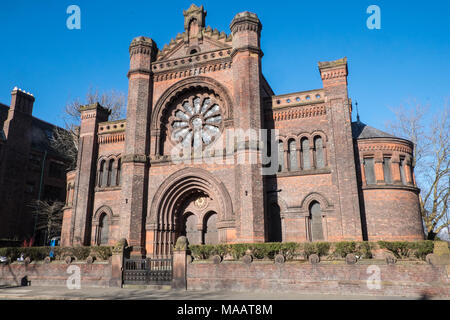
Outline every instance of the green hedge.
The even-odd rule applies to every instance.
[[[344,241],[334,243],[334,247],[333,256],[339,257],[341,258],[345,258],[347,254],[354,254],[363,258],[368,259],[373,258],[372,251],[375,247],[375,243],[366,242]]]
[[[231,244],[209,245],[190,245],[189,248],[195,259],[208,259],[215,255],[219,255],[223,257],[224,255],[229,254],[236,260],[238,260],[245,255],[247,250],[251,250],[254,257],[258,259],[262,259],[266,258],[273,259],[276,254],[281,253],[288,259],[292,259],[299,248],[301,244],[295,243],[244,243],[240,244]]]
[[[317,242],[295,243],[255,243],[231,244],[209,245],[188,245],[191,253],[195,259],[208,259],[215,255],[224,256],[230,254],[236,261],[244,256],[247,250],[251,250],[253,256],[257,259],[273,259],[276,254],[283,254],[287,260],[291,260],[297,255],[302,255],[307,258],[312,254],[316,254],[320,256],[328,256],[332,258],[345,258],[347,254],[354,254],[365,259],[371,259],[373,256],[372,251],[378,248],[385,249],[393,253],[397,258],[402,259],[414,257],[418,259],[425,260],[426,255],[433,252],[433,241],[395,242],[378,241],[379,243],[363,241],[344,241],[340,242]]]
[[[107,260],[112,254],[112,247],[104,246],[99,246],[89,247],[82,246],[78,247],[12,247],[0,248],[0,256],[4,256],[9,257],[12,261],[16,261],[20,256],[23,252],[24,257],[30,257],[32,261],[41,261],[45,259],[49,255],[51,250],[53,250],[54,256],[56,259],[60,260],[64,259],[65,256],[69,255],[81,261],[86,260],[89,255],[91,254],[96,256],[98,260]]]
[[[386,241],[378,241],[379,248],[385,249],[393,253],[396,258],[401,259],[410,258],[414,256],[419,259],[425,260],[427,254],[432,253],[434,248],[434,243],[430,240],[423,241],[413,241],[415,242],[399,241],[388,242]]]

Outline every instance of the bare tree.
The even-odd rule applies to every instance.
[[[69,169],[74,169],[76,165],[78,150],[78,144],[80,117],[80,108],[84,105],[90,104],[98,102],[104,107],[110,110],[109,120],[116,120],[125,116],[125,108],[126,98],[124,93],[112,90],[108,92],[99,93],[98,89],[94,89],[90,88],[83,102],[79,99],[75,99],[67,104],[64,109],[62,116],[65,124],[65,128],[55,128],[51,144],[51,146],[69,159],[70,163]]]
[[[415,169],[415,175],[418,186],[421,190],[419,198],[420,200],[420,208],[424,224],[426,230],[427,238],[431,240],[435,239],[437,234],[445,228],[450,228],[450,223],[448,215],[450,171],[449,142],[450,123],[449,118],[449,101],[445,102],[443,107],[434,113],[430,111],[430,107],[422,105],[414,101],[407,107],[401,106],[393,110],[396,117],[394,121],[387,124],[394,134],[407,139],[414,143],[414,151],[412,163]]]
[[[55,236],[59,236],[61,232],[63,216],[63,211],[64,203],[57,201],[49,201],[35,200],[30,204],[33,208],[33,213],[36,219],[36,224],[35,231],[44,231],[46,235],[45,240],[45,245],[48,241],[48,240]]]

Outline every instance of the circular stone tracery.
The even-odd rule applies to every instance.
[[[169,120],[172,140],[176,143],[181,143],[183,147],[200,147],[208,145],[215,141],[220,134],[222,127],[222,113],[218,103],[214,97],[207,95],[201,96],[193,96],[184,100],[177,106]]]

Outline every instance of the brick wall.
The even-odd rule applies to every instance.
[[[26,276],[28,281],[31,281],[31,285],[38,286],[52,285],[65,286],[67,281],[74,271],[68,273],[68,269],[69,265],[61,261],[57,261],[49,264],[42,262],[33,262],[27,265],[23,263],[15,263],[7,265],[0,264],[0,285],[21,285],[22,278]],[[98,287],[109,287],[112,274],[112,264],[109,262],[94,262],[92,265],[85,262],[76,262],[71,265],[80,267],[81,283],[81,287],[85,286]]]
[[[210,262],[194,262],[187,265],[187,290],[217,290],[254,291],[292,291],[316,294],[371,295],[410,296],[416,296],[424,294],[450,297],[450,280],[448,266],[435,266],[424,264],[399,264],[393,265],[377,264],[381,277],[381,289],[368,289],[367,280],[373,275],[373,271],[368,270],[369,264],[357,264],[353,265],[339,264],[326,264],[322,263],[315,265],[297,262],[289,262],[282,264],[275,264],[271,262],[254,262],[248,265],[241,262],[231,262],[225,261],[217,265]]]

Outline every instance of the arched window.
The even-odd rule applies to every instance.
[[[121,157],[120,159],[119,157],[117,166],[116,181],[116,185],[119,186],[121,182],[120,179],[121,181]]]
[[[108,169],[107,182],[107,186],[113,186],[115,183],[114,163],[114,159],[111,159],[109,162]]]
[[[384,180],[386,184],[392,184],[391,165],[391,158],[389,157],[384,157],[383,160],[383,168]]]
[[[298,169],[297,153],[296,140],[292,139],[290,139],[288,144],[289,162],[289,167],[290,171],[294,171]]]
[[[98,238],[98,244],[101,245],[107,245],[109,240],[109,219],[108,217],[104,212],[101,216],[99,225]]]
[[[302,162],[302,166],[303,170],[307,170],[311,168],[310,158],[310,154],[309,141],[307,138],[303,138],[301,141],[301,148]]]
[[[102,187],[104,183],[103,179],[104,180],[105,161],[103,159],[100,164],[98,176],[98,186],[101,187]]]
[[[317,135],[314,139],[314,148],[315,152],[316,168],[323,168],[325,165],[323,149],[323,144],[322,137],[318,136]]]
[[[217,244],[218,242],[218,231],[216,226],[217,218],[217,214],[214,212],[212,212],[207,215],[205,220],[203,234],[204,244]]]
[[[281,223],[280,208],[277,203],[272,203],[270,206],[269,210],[268,223],[268,241],[271,242],[281,242],[282,240],[282,232]]]
[[[197,228],[197,225],[198,221],[197,216],[191,213],[187,213],[185,216],[185,227],[184,234],[187,238],[189,244],[201,244],[200,234]]]
[[[400,175],[402,184],[406,185],[406,181],[405,166],[406,161],[404,157],[400,157],[400,161],[399,165],[400,169]]]
[[[104,161],[103,168],[102,172],[103,172],[102,182],[101,187],[104,187],[108,186],[109,180],[108,182],[109,169],[108,162]]]
[[[309,215],[309,220],[310,240],[313,241],[317,241],[324,240],[322,222],[322,214],[320,205],[318,202],[314,202],[310,204]]]
[[[278,172],[280,172],[284,171],[284,151],[283,142],[280,140],[279,139],[278,146]]]

